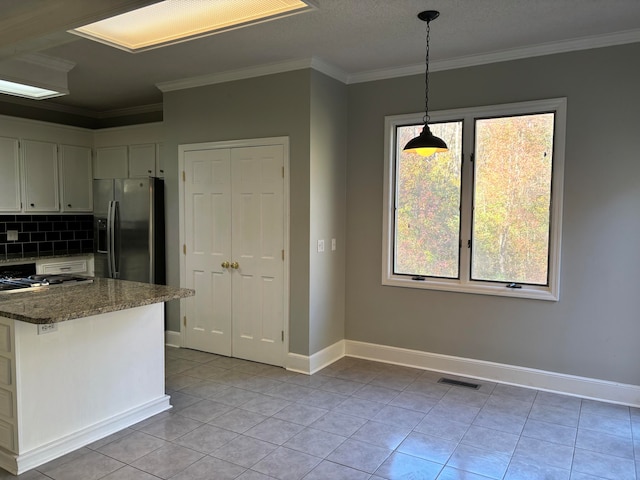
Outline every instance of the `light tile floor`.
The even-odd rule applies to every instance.
[[[298,375],[275,367],[183,349],[168,349],[166,354],[167,392],[171,395],[174,408],[20,476],[22,480],[153,480],[158,478],[180,480],[343,480],[429,480],[543,479],[548,480],[640,480],[640,409],[568,397],[534,390],[483,382],[478,390],[439,384],[437,373],[344,357],[313,376]],[[16,477],[1,474],[0,479]]]

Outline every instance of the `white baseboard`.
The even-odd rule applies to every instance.
[[[25,453],[17,455],[11,454],[4,450],[0,450],[0,467],[15,475],[23,473],[68,453],[92,443],[114,433],[171,408],[169,396],[164,395],[159,398],[88,427]]]
[[[341,340],[310,356],[306,356],[293,353],[289,353],[287,357],[287,363],[286,368],[287,370],[310,375],[318,371],[339,359],[345,355],[345,341]]]
[[[514,385],[625,405],[640,407],[640,386],[613,382],[602,380],[497,363],[388,346],[345,340],[345,355],[347,356],[418,368],[494,382]]]
[[[181,333],[179,332],[172,331],[166,330],[165,333],[165,346],[180,348],[181,346]]]

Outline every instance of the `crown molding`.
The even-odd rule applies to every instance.
[[[158,83],[155,86],[163,92],[167,92],[223,83],[292,71],[311,68],[327,75],[343,83],[347,83],[348,79],[348,74],[340,69],[316,57],[304,59],[298,59],[289,61],[266,64],[257,66],[220,73],[209,74],[172,81]]]
[[[95,119],[101,119],[148,113],[163,111],[163,103],[158,103],[103,111],[99,111],[49,102],[45,102],[7,95],[0,94],[0,102],[17,104],[38,109],[42,109],[71,115],[75,115]]]
[[[603,35],[586,37],[564,41],[536,45],[528,47],[512,49],[484,54],[474,55],[439,61],[430,61],[429,66],[430,72],[449,70],[468,67],[547,55],[627,44],[640,42],[640,29],[626,31]],[[424,74],[425,68],[424,63],[396,68],[375,70],[354,74],[348,77],[347,84],[352,84],[394,78],[418,74]]]
[[[114,109],[105,111],[97,112],[93,112],[94,118],[102,119],[107,118],[122,117],[131,115],[135,115],[163,111],[163,103],[156,103],[154,104],[150,104],[118,109]]]
[[[66,73],[75,67],[76,63],[68,60],[39,53],[30,53],[14,58],[20,61],[26,63],[65,73]]]

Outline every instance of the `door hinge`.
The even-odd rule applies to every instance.
[[[285,258],[285,253],[284,248],[281,253],[282,253],[282,259],[284,262]]]
[[[281,331],[281,339],[284,343],[284,331]]]
[[[475,158],[475,154],[473,152],[470,156],[470,162],[473,163]]]
[[[282,178],[286,177],[285,176],[285,172],[284,165],[281,170],[282,172]]]
[[[183,253],[185,256],[187,252],[186,245],[187,244],[183,244]]]
[[[185,328],[187,324],[187,318],[186,316],[187,315],[183,316],[183,324]]]
[[[186,172],[184,171],[182,171],[182,178],[183,182],[186,182]]]
[[[472,245],[470,238],[467,243],[467,248],[471,248],[471,244]]]

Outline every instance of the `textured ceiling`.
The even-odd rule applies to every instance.
[[[31,28],[12,38],[0,35],[0,58],[8,52],[36,51],[77,63],[69,74],[70,95],[46,101],[50,105],[61,106],[91,115],[99,115],[110,111],[161,103],[163,94],[155,85],[205,75],[220,74],[268,64],[314,58],[335,67],[348,79],[362,79],[375,73],[420,66],[424,60],[425,24],[415,17],[418,12],[428,9],[440,10],[441,16],[431,24],[431,53],[432,67],[461,64],[470,64],[587,47],[640,41],[640,0],[315,0],[316,10],[234,30],[188,42],[135,54],[129,53],[65,33],[67,26],[55,22],[55,15],[37,15],[47,3],[82,10],[80,0],[4,0],[0,5],[0,30],[19,18],[11,6],[19,3],[21,8],[30,10],[40,28]],[[126,0],[108,0],[119,9]],[[84,6],[102,3],[84,0]],[[93,17],[105,16],[103,11]]]

